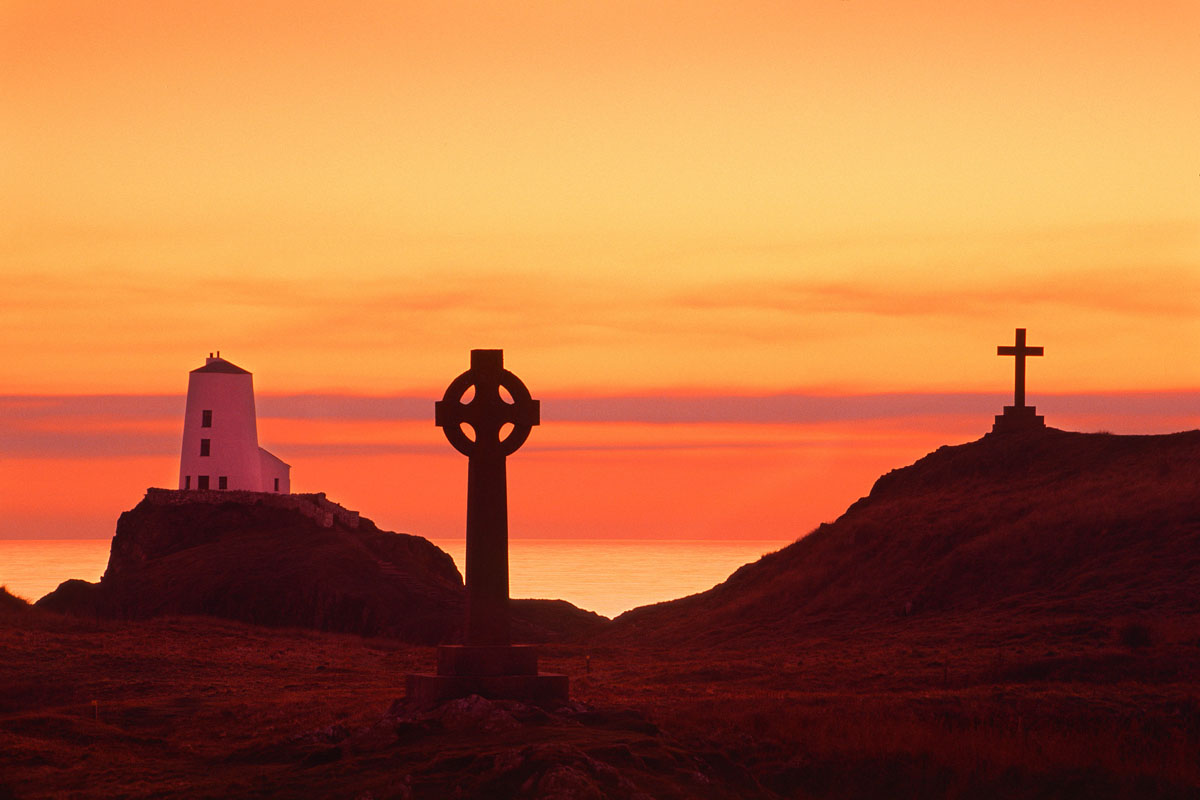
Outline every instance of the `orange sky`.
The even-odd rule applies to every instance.
[[[1200,117],[1195,108],[1200,4],[1181,2],[567,2],[12,2],[0,0],[0,339],[5,345],[4,395],[183,394],[186,373],[214,348],[255,372],[259,392],[434,396],[465,366],[470,347],[500,347],[537,396],[833,394],[1008,391],[1012,364],[992,354],[1022,324],[1048,356],[1030,368],[1030,396],[1200,389]],[[580,445],[620,444],[625,461],[581,449],[568,464],[523,469],[578,486],[609,485],[610,506],[561,488],[537,528],[551,531],[573,517],[642,519],[645,531],[669,527],[654,498],[686,503],[687,487],[724,473],[727,490],[705,489],[702,518],[736,518],[752,506],[763,525],[785,526],[794,487],[815,506],[795,524],[826,518],[869,487],[870,478],[941,443],[986,431],[982,421],[887,422],[899,440],[843,422],[829,443],[766,451],[754,444],[764,429],[748,422],[729,435],[743,446],[718,451],[638,450],[661,433],[605,423],[576,436]],[[388,498],[388,458],[350,454],[357,432],[262,424],[264,441],[295,465],[298,490],[336,489],[397,528],[437,524],[434,506],[406,511]],[[49,521],[55,474],[103,484],[95,520],[132,504],[147,483],[168,484],[177,454],[165,445],[120,467],[101,453],[0,455],[5,505]],[[322,436],[327,449],[297,459],[266,441],[273,435],[298,447]],[[68,423],[62,418],[24,422],[18,413],[11,436]],[[809,423],[789,430],[799,441],[824,440]],[[423,472],[411,454],[395,462],[398,473]],[[643,467],[660,482],[620,482]],[[1155,430],[1178,424],[1178,416],[1147,420]],[[754,492],[788,474],[770,498]],[[669,435],[707,438],[693,426]]]

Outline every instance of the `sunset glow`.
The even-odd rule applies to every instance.
[[[1030,400],[1054,427],[1131,432],[1179,430],[1200,424],[1200,119],[1195,110],[1200,6],[1190,0],[1110,3],[586,2],[15,2],[0,3],[0,332],[7,362],[0,392],[0,538],[104,536],[147,486],[175,486],[186,374],[214,349],[255,374],[262,443],[292,465],[295,491],[323,491],[390,528],[434,537],[461,535],[465,466],[432,423],[432,405],[475,348],[498,348],[544,406],[543,423],[510,467],[514,536],[789,539],[838,514],[880,475],[939,446],[982,436],[1012,389],[1012,361],[994,355],[1020,325],[1047,354],[1029,367]]]

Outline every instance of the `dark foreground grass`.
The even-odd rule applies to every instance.
[[[827,695],[774,699],[754,696],[728,697],[663,710],[663,725],[689,733],[696,746],[722,747],[784,797],[1046,797],[1050,796],[1137,797],[1190,797],[1200,783],[1197,761],[1200,745],[1194,721],[1179,720],[1173,708],[1113,707],[1110,698],[1093,698],[1094,687],[1062,687],[1048,691],[980,687],[972,691],[847,696]]]
[[[545,651],[544,668],[572,675],[574,697],[601,708],[635,710],[663,731],[653,748],[688,754],[772,796],[787,798],[1195,798],[1200,784],[1200,687],[1190,670],[1197,653],[1190,620],[1142,621],[1153,632],[1150,645],[1122,643],[1120,620],[1105,625],[1066,623],[1033,631],[1008,619],[905,628],[831,631],[797,642],[748,649],[658,649],[625,645],[558,645]],[[441,797],[457,771],[478,770],[483,749],[497,746],[467,730],[455,739],[455,758],[439,747],[397,740],[360,754],[325,744],[339,732],[377,724],[401,693],[405,673],[431,668],[434,651],[381,639],[263,628],[195,617],[128,623],[70,619],[34,610],[0,612],[0,797],[125,796],[268,796],[298,792],[313,797]],[[608,758],[627,747],[611,731],[603,741],[567,731],[571,748]],[[663,784],[650,796],[707,797],[699,788]],[[503,747],[520,749],[522,733],[509,731]],[[648,755],[636,764],[643,776],[655,773]],[[508,797],[537,796],[514,786]]]
[[[718,750],[749,769],[768,788],[788,798],[911,798],[1200,797],[1200,696],[1197,692],[1195,620],[1185,618],[1138,622],[1153,632],[1154,644],[1131,646],[1123,640],[1124,621],[1063,620],[1036,628],[1019,618],[970,618],[886,629],[828,632],[800,644],[761,645],[753,650],[665,650],[653,655],[609,651],[593,656],[593,673],[576,680],[576,693],[598,703],[627,703],[644,709],[696,751]]]

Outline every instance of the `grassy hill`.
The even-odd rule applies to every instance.
[[[1156,436],[1085,434],[1046,429],[1014,435],[989,435],[968,444],[940,448],[910,466],[886,474],[835,522],[823,525],[790,546],[742,568],[715,589],[691,597],[634,610],[618,618],[615,636],[653,634],[658,640],[743,643],[835,626],[874,624],[897,619],[915,621],[950,615],[1004,615],[1043,622],[1052,617],[1082,617],[1116,625],[1139,624],[1132,621],[1200,612],[1200,431]]]

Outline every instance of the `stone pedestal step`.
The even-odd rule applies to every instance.
[[[538,649],[531,645],[443,645],[438,648],[437,659],[437,674],[459,676],[513,676],[538,674]]]
[[[1004,406],[1004,414],[995,416],[992,432],[996,433],[1019,432],[1045,428],[1044,417],[1036,414],[1036,408],[1032,406],[1017,407],[1013,406]]]

